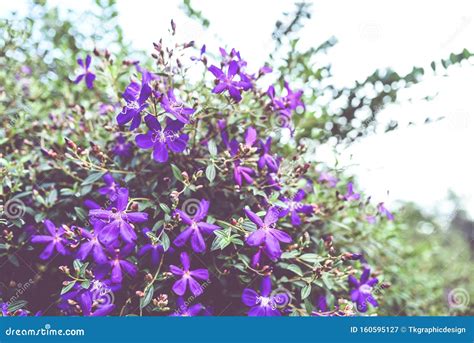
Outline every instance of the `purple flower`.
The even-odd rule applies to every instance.
[[[288,295],[283,293],[271,295],[271,280],[269,276],[265,276],[262,280],[260,291],[260,295],[255,291],[249,288],[245,288],[242,294],[242,302],[247,306],[251,307],[248,313],[248,316],[281,316],[281,311],[277,308],[288,304],[289,300],[290,300]]]
[[[356,302],[359,312],[367,312],[367,302],[368,302],[377,308],[378,304],[374,297],[372,296],[373,286],[378,283],[378,278],[373,278],[369,279],[370,275],[370,268],[364,268],[359,282],[353,275],[350,275],[348,279],[350,288],[354,288],[350,291],[352,301]]]
[[[195,216],[191,218],[183,211],[177,209],[175,211],[180,217],[182,221],[188,225],[186,229],[178,235],[174,241],[174,244],[179,247],[182,247],[191,237],[191,244],[194,251],[199,253],[205,251],[206,246],[202,233],[210,234],[221,227],[213,224],[210,224],[204,221],[207,215],[210,203],[207,200],[203,199],[200,201],[199,208]]]
[[[115,258],[109,262],[111,269],[111,281],[114,283],[121,283],[123,279],[123,274],[124,272],[132,277],[136,275],[138,268],[132,263],[125,259],[129,249],[125,249],[124,251],[117,253]]]
[[[212,91],[214,93],[219,94],[227,90],[232,99],[236,102],[239,102],[242,98],[241,93],[243,90],[247,90],[251,88],[251,83],[247,80],[243,79],[242,75],[240,75],[240,81],[235,81],[234,78],[238,74],[239,70],[239,64],[235,61],[230,61],[228,66],[227,75],[220,69],[214,65],[210,66],[208,70],[216,77],[216,85]]]
[[[302,213],[309,215],[313,212],[313,208],[311,205],[303,204],[301,201],[305,198],[306,194],[305,194],[304,190],[300,189],[292,198],[283,198],[282,200],[287,206],[281,211],[280,217],[288,215],[289,213],[291,217],[291,221],[294,226],[298,226],[302,224],[299,214]]]
[[[167,95],[163,95],[161,99],[161,105],[164,110],[169,113],[173,115],[179,121],[184,124],[189,123],[189,116],[195,112],[195,109],[187,107],[181,102],[176,99],[174,95],[174,90],[169,88]]]
[[[347,185],[347,191],[345,195],[343,195],[343,199],[347,201],[353,201],[358,200],[360,199],[360,195],[359,193],[355,193],[353,189],[353,183],[351,182],[350,181]]]
[[[113,146],[112,151],[115,155],[120,157],[127,158],[131,157],[132,153],[132,144],[127,142],[125,138],[121,135],[119,135],[116,139],[117,143]]]
[[[146,102],[149,97],[151,93],[151,89],[147,82],[142,82],[141,86],[135,82],[131,82],[124,92],[122,96],[125,99],[126,103],[122,110],[117,116],[117,123],[120,125],[124,125],[131,121],[130,130],[131,131],[135,129],[140,125],[141,121],[141,112],[148,106]]]
[[[153,157],[156,162],[164,162],[168,161],[168,149],[178,153],[183,152],[186,148],[189,137],[187,134],[181,133],[178,131],[183,127],[181,122],[168,120],[167,125],[164,131],[157,119],[151,115],[146,115],[145,120],[149,130],[146,134],[140,134],[136,136],[136,140],[137,146],[143,149],[148,149],[153,148]]]
[[[242,186],[242,179],[246,181],[248,184],[252,184],[253,180],[252,175],[253,177],[255,173],[254,170],[249,167],[241,166],[239,160],[235,161],[234,162],[234,179],[237,185]]]
[[[337,183],[338,183],[339,179],[330,174],[325,172],[321,172],[319,177],[318,180],[319,183],[327,184],[328,186],[332,188],[336,187]]]
[[[107,185],[98,189],[99,194],[107,196],[111,201],[115,201],[117,198],[117,193],[120,186],[118,183],[116,183],[113,177],[110,173],[106,173],[103,177],[103,179],[106,184]]]
[[[277,172],[278,170],[278,163],[274,156],[271,155],[271,148],[272,140],[270,136],[269,138],[267,138],[266,142],[260,141],[262,148],[260,153],[260,157],[258,161],[258,167],[263,170],[265,166],[267,167],[268,171],[273,172]]]
[[[84,316],[106,316],[114,310],[116,306],[114,304],[106,303],[101,305],[100,300],[96,294],[98,292],[94,292],[87,290],[81,292],[78,296],[78,302],[81,308],[82,312]]]
[[[180,256],[183,267],[184,268],[180,268],[174,265],[170,265],[170,271],[175,275],[181,277],[173,285],[172,289],[177,295],[182,296],[184,295],[188,286],[191,292],[195,297],[203,293],[203,289],[199,283],[196,279],[201,280],[209,280],[209,274],[207,269],[197,269],[190,272],[190,260],[188,255],[186,252],[182,252]]]
[[[95,231],[91,232],[84,229],[80,228],[80,235],[86,239],[80,245],[80,247],[77,253],[77,258],[80,260],[85,260],[91,251],[95,262],[99,264],[103,264],[107,262],[107,256],[105,253],[104,248],[100,241],[96,232]],[[99,221],[94,223],[94,229],[96,228],[100,230],[105,224]]]
[[[139,256],[142,256],[148,253],[150,253],[152,265],[158,265],[159,262],[164,251],[163,246],[157,243],[158,242],[153,242],[150,237],[147,236],[149,243],[148,243],[141,247],[141,248],[138,253]],[[145,234],[151,230],[147,228],[146,228],[142,230]]]
[[[281,230],[275,229],[275,224],[279,217],[279,212],[277,208],[272,207],[267,212],[263,221],[253,212],[247,209],[244,209],[246,215],[252,222],[256,224],[258,228],[247,237],[246,241],[249,246],[259,246],[264,243],[267,255],[273,260],[279,258],[281,254],[280,242],[289,243],[293,240],[291,238],[288,234]]]
[[[393,221],[394,219],[394,215],[386,208],[385,207],[383,202],[382,202],[377,205],[377,209],[379,213],[379,214],[383,215],[387,216],[386,217],[389,221]]]
[[[148,218],[148,214],[143,212],[127,212],[128,200],[129,193],[127,188],[120,188],[118,191],[117,198],[115,206],[110,209],[94,209],[90,210],[89,215],[90,217],[98,219],[102,221],[106,224],[99,232],[98,236],[101,242],[108,245],[116,241],[119,234],[126,243],[132,243],[136,240],[137,236],[131,223],[138,223],[145,222]]]
[[[373,215],[366,215],[365,217],[366,221],[370,224],[375,224],[376,222],[376,217]]]
[[[205,44],[201,46],[200,53],[199,57],[193,56],[192,55],[190,59],[193,61],[201,61],[205,63],[205,59],[203,57],[206,52],[206,46]]]
[[[188,307],[186,303],[182,297],[178,297],[176,303],[178,309],[172,314],[169,316],[179,316],[184,317],[197,316],[203,309],[203,307],[201,303],[195,304],[191,306]]]
[[[64,255],[68,253],[64,245],[65,241],[63,237],[65,230],[61,227],[56,228],[56,226],[50,220],[46,219],[43,223],[50,235],[34,235],[30,238],[32,243],[38,243],[42,244],[46,243],[47,245],[43,252],[42,252],[39,257],[45,260],[51,257],[51,256],[55,249],[59,254]]]
[[[87,54],[85,61],[83,59],[79,58],[77,62],[83,70],[83,73],[77,76],[74,82],[76,85],[84,79],[88,89],[93,89],[93,83],[96,77],[94,73],[92,73],[89,69],[91,62],[91,56]]]

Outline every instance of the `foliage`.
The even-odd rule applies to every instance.
[[[354,190],[356,186],[344,172],[312,164],[308,144],[319,145],[330,137],[349,137],[347,128],[337,131],[323,129],[336,118],[329,115],[314,117],[313,97],[323,90],[317,86],[299,91],[292,85],[330,77],[329,66],[313,75],[312,57],[333,44],[303,53],[296,52],[294,40],[284,64],[271,60],[278,82],[272,85],[268,78],[271,68],[265,65],[258,71],[247,70],[245,58],[236,51],[221,50],[218,59],[203,48],[195,49],[193,42],[175,42],[174,33],[180,27],[171,21],[170,35],[154,43],[152,58],[130,49],[116,23],[117,12],[113,1],[97,1],[94,9],[84,14],[82,24],[98,28],[91,36],[83,34],[73,16],[39,2],[32,6],[30,19],[12,18],[1,23],[3,35],[0,41],[1,185],[3,224],[0,248],[2,315],[22,315],[39,312],[49,315],[247,315],[334,315],[375,314],[380,307],[396,308],[403,299],[387,297],[391,280],[384,275],[394,276],[393,262],[400,254],[400,226],[378,198],[376,202]],[[282,21],[277,46],[301,24],[293,20],[286,29]],[[352,96],[356,88],[339,91]],[[295,13],[305,17],[305,5]],[[376,73],[367,82],[378,82]],[[190,74],[203,76],[191,81]],[[297,62],[304,69],[292,68]]]

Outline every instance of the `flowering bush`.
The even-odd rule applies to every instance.
[[[1,69],[1,109],[10,119],[1,129],[2,194],[6,196],[4,232],[0,238],[2,315],[169,315],[346,316],[377,312],[389,283],[383,282],[382,267],[373,262],[385,254],[379,245],[395,230],[393,214],[383,205],[383,199],[373,200],[362,194],[342,170],[333,170],[314,162],[306,144],[312,140],[306,110],[305,91],[293,85],[299,83],[267,65],[253,71],[235,48],[209,52],[204,45],[196,51],[194,42],[175,43],[176,26],[172,21],[169,38],[155,43],[151,61],[138,53],[139,60],[131,60],[122,39],[114,39],[116,53],[97,48],[92,51],[78,46],[80,33],[69,41],[59,40],[57,50],[50,52],[41,44],[20,48],[31,36],[34,27],[13,27],[5,36],[2,48],[11,58],[8,71]],[[22,273],[28,276],[28,287],[35,286],[24,296],[10,293],[21,284]],[[39,30],[51,35],[49,22]],[[114,14],[100,21],[114,22]],[[9,204],[24,213],[17,216]]]

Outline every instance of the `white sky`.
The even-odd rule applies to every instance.
[[[474,67],[467,63],[460,67],[450,68],[449,77],[429,76],[426,82],[402,93],[402,99],[414,101],[391,106],[380,113],[385,117],[395,116],[406,121],[420,122],[427,116],[447,118],[432,124],[400,129],[392,133],[368,137],[344,153],[343,164],[356,164],[350,171],[357,174],[359,185],[376,200],[392,204],[397,200],[413,200],[428,210],[443,207],[443,200],[450,188],[464,198],[471,214],[474,214],[474,170],[472,154],[469,147],[474,147],[474,122],[471,98],[474,90]],[[415,64],[429,70],[430,61],[445,58],[452,52],[459,53],[464,47],[474,52],[474,1],[399,1],[395,2],[369,1],[339,1],[316,1],[313,6],[313,16],[302,32],[302,46],[316,46],[333,35],[340,41],[331,51],[329,56],[336,83],[340,85],[350,85],[356,80],[362,80],[377,68],[389,66],[401,74],[408,73]],[[258,68],[265,60],[272,46],[271,37],[275,22],[284,10],[293,10],[293,1],[259,0],[222,1],[212,0],[195,0],[191,3],[210,20],[211,26],[205,33],[197,23],[185,17],[179,8],[180,1],[118,0],[119,18],[126,37],[135,47],[151,51],[151,42],[158,40],[166,32],[173,17],[178,26],[178,38],[196,41],[199,45],[205,42],[209,50],[222,46],[235,47],[250,64],[250,68]],[[0,15],[8,10],[26,8],[22,1],[9,2],[1,1]],[[89,1],[55,1],[50,2],[64,7],[87,8]],[[332,153],[321,148],[318,158],[331,162]],[[436,99],[430,102],[418,101],[424,96],[438,93]]]

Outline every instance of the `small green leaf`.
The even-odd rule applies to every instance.
[[[304,275],[303,274],[303,273],[301,269],[298,265],[294,264],[290,264],[285,268],[291,271],[300,276]]]
[[[76,282],[77,281],[72,281],[67,284],[67,285],[63,287],[60,294],[62,295],[70,291],[74,286]]]
[[[90,174],[82,183],[81,185],[84,186],[92,184],[103,176],[105,174],[102,172],[98,172],[96,173]]]
[[[164,203],[160,203],[159,205],[162,210],[166,213],[169,214],[171,211],[169,207]]]
[[[216,169],[214,165],[212,164],[211,164],[207,166],[206,171],[206,176],[209,181],[209,182],[213,182],[216,176]]]
[[[309,283],[308,285],[307,285],[301,289],[301,299],[303,300],[309,296],[311,292],[312,287],[311,286]]]
[[[73,266],[76,272],[79,273],[79,270],[80,272],[82,266],[82,262],[80,260],[76,259],[73,262]]]
[[[312,253],[306,253],[308,254],[304,254],[299,257],[302,260],[309,263],[317,263],[322,260],[321,259],[319,255]]]
[[[209,139],[208,146],[209,152],[211,156],[213,156],[217,155],[217,147],[215,141],[211,139],[210,141]]]
[[[154,287],[155,286],[151,285],[145,290],[145,294],[140,300],[140,308],[142,309],[146,307],[151,301],[153,297],[154,291]]]
[[[162,245],[165,252],[169,249],[170,245],[170,240],[168,235],[164,232],[161,234],[161,238],[160,240]]]
[[[90,280],[86,280],[82,282],[81,285],[82,288],[87,289],[90,287]]]
[[[180,181],[183,181],[183,177],[180,170],[176,165],[172,164],[171,165],[172,172],[175,178]]]

